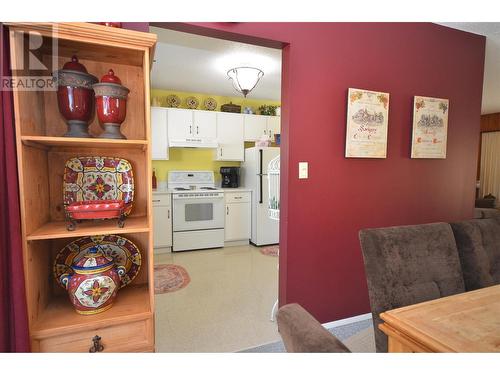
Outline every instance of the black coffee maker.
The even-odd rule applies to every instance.
[[[239,183],[240,167],[221,167],[220,169],[220,173],[222,176],[222,180],[221,187],[224,188],[237,188],[239,187]]]

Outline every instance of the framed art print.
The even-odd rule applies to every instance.
[[[449,100],[445,99],[416,96],[414,98],[411,158],[426,158],[445,159],[446,157]]]
[[[389,93],[371,91],[360,89],[349,88],[348,94],[347,124],[345,158],[386,158],[387,152],[388,118],[389,108]]]

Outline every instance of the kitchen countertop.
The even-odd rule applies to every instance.
[[[225,192],[250,192],[253,190],[249,188],[239,187],[237,188],[220,188]]]

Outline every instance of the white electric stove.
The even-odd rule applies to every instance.
[[[224,191],[215,187],[214,171],[169,171],[168,176],[168,187],[172,194],[173,230],[173,251],[180,251],[215,248],[224,246]]]

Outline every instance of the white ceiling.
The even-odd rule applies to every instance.
[[[471,23],[463,22],[456,22],[452,23],[439,23],[442,25],[486,36],[486,47],[483,88],[482,105],[482,114],[486,114],[500,112],[500,23],[482,22]]]
[[[229,69],[239,66],[251,66],[263,70],[264,75],[252,92],[247,97],[251,99],[281,100],[281,50],[268,48],[190,34],[150,26],[150,31],[158,35],[158,39],[151,77],[153,88],[171,90],[205,93],[224,96],[241,96],[234,88],[226,73]]]

